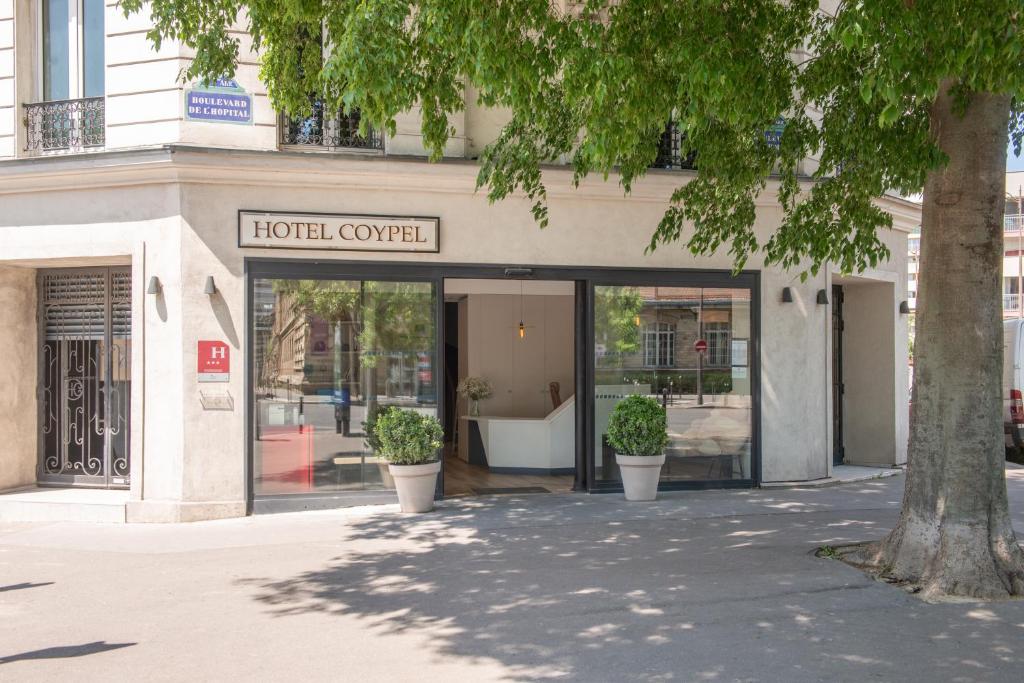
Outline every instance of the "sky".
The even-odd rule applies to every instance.
[[[1024,171],[1024,150],[1022,150],[1022,157],[1015,157],[1013,147],[1011,143],[1008,147],[1007,160],[1007,171]]]

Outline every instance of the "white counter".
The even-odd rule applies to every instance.
[[[529,418],[494,416],[460,416],[458,457],[470,463],[487,466],[491,471],[511,473],[569,473],[575,469],[575,397],[571,397],[544,418]]]

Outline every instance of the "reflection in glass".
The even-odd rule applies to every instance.
[[[67,0],[45,0],[42,4],[42,27],[43,97],[44,101],[64,100],[70,98],[69,49],[69,5]]]
[[[605,434],[611,410],[627,395],[639,393],[656,397],[666,408],[670,441],[661,481],[750,479],[751,427],[750,374],[750,293],[749,289],[627,286],[596,286],[594,299],[595,383],[595,472],[597,481],[619,481],[613,450],[607,443]],[[694,344],[702,339],[707,349],[700,353]]]
[[[83,0],[82,9],[84,16],[82,23],[83,53],[83,93],[85,97],[98,97],[104,95],[105,71],[104,44],[104,13],[105,9],[103,0]]]
[[[254,479],[256,495],[393,488],[386,464],[370,449],[365,428],[382,406],[397,405],[436,415],[435,295],[432,283],[343,280],[307,280],[257,279],[254,284],[254,353],[255,414]]]

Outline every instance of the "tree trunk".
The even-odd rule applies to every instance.
[[[1005,482],[1001,374],[1003,354],[1001,303],[1004,185],[1010,97],[985,94],[972,95],[962,116],[958,112],[947,81],[929,112],[932,137],[949,158],[949,164],[928,174],[924,192],[920,277],[915,348],[915,374],[905,495],[899,523],[886,539],[868,548],[865,557],[883,577],[919,587],[926,600],[948,596],[995,598],[1024,594],[1024,556],[1010,523]]]

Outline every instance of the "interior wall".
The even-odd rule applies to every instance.
[[[894,348],[896,307],[893,284],[889,283],[844,284],[843,380],[845,385],[843,432],[846,464],[879,465],[897,464],[897,438],[895,368],[896,358],[890,350]]]
[[[0,451],[0,490],[25,486],[35,483],[38,443],[36,386],[37,382],[36,270],[29,268],[0,266],[0,344],[9,358],[17,361],[0,364],[0,433],[4,446]]]
[[[567,295],[468,294],[466,299],[465,312],[466,348],[466,375],[485,377],[491,381],[494,391],[493,397],[481,403],[481,415],[540,418],[553,410],[548,383],[559,381],[563,401],[574,393],[574,296]],[[526,326],[525,337],[519,338],[518,325],[521,318]]]

